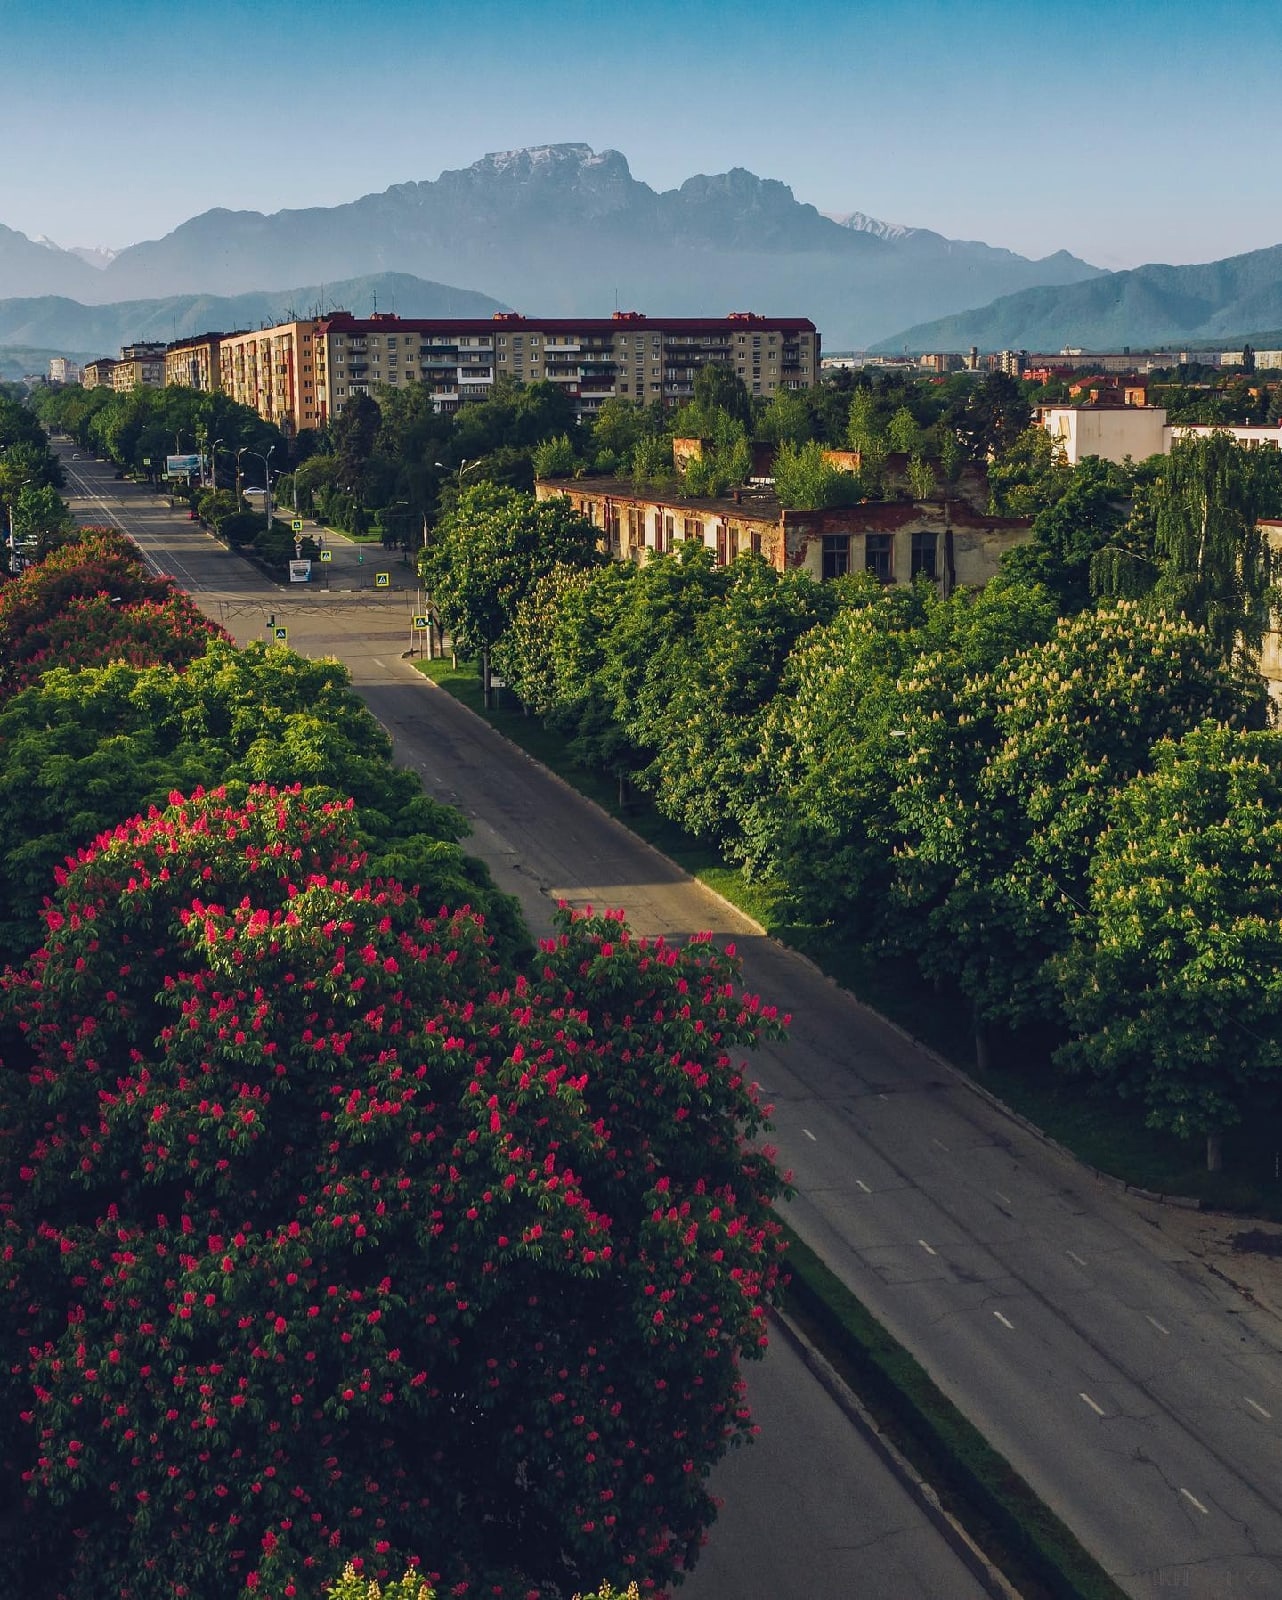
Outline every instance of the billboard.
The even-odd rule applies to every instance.
[[[311,570],[312,564],[310,560],[289,560],[289,575],[291,583],[309,582],[311,578]]]
[[[201,458],[197,453],[188,455],[166,455],[166,477],[172,477],[187,476],[201,472]]]

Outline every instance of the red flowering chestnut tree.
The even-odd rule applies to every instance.
[[[557,1596],[614,1574],[654,1593],[679,1571],[713,1515],[704,1477],[726,1448],[749,1431],[738,1360],[764,1346],[764,1316],[779,1284],[781,1244],[770,1207],[784,1185],[759,1137],[765,1115],[731,1054],[782,1028],[776,1013],[737,987],[734,957],[701,940],[681,948],[634,938],[620,920],[567,918],[524,970],[502,969],[475,913],[426,905],[396,883],[371,880],[353,844],[351,809],[260,786],[239,803],[203,792],[104,834],[66,870],[47,916],[47,941],[0,991],[4,1108],[0,1171],[0,1416],[6,1561],[33,1600],[230,1600],[230,1596],[313,1596],[348,1563],[374,1579],[416,1570],[442,1595]]]
[[[127,537],[109,529],[85,528],[75,541],[60,547],[0,589],[0,699],[33,684],[50,665],[85,667],[120,660],[139,666],[162,663],[181,668],[203,652],[211,638],[228,638],[223,629],[203,615],[195,603],[168,578],[152,578]]]

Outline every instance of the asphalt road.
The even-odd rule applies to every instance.
[[[412,594],[392,595],[379,611],[360,593],[342,599],[338,551],[329,605],[268,590],[204,536],[159,514],[144,493],[112,484],[104,468],[72,463],[73,481],[104,502],[153,562],[185,585],[241,639],[260,635],[266,608],[287,608],[291,645],[309,654],[336,653],[429,791],[459,806],[473,820],[473,847],[522,903],[533,927],[546,927],[553,898],[623,906],[638,930],[679,934],[705,928],[738,942],[748,983],[795,1014],[790,1044],[761,1051],[753,1065],[776,1110],[774,1139],[800,1190],[789,1219],[1136,1599],[1232,1600],[1282,1597],[1282,1326],[1207,1271],[1161,1231],[1161,1218],[1092,1178],[980,1098],[960,1077],[821,976],[502,740],[403,662]],[[832,1470],[822,1445],[811,1452],[816,1493]]]

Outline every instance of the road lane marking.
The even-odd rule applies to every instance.
[[[1004,1204],[1008,1206],[1013,1206],[1013,1201],[1011,1198],[1000,1191],[994,1191],[998,1199]]]
[[[1012,1331],[1014,1326],[1004,1314],[1000,1311],[994,1310],[993,1314],[995,1318],[1001,1322],[1003,1326]]]
[[[1165,1336],[1170,1336],[1170,1330],[1154,1317],[1146,1313],[1146,1319],[1157,1331]]]
[[[1256,1401],[1249,1397],[1244,1397],[1246,1404],[1251,1407],[1266,1420],[1272,1420],[1271,1413]]]
[[[1081,1267],[1085,1268],[1087,1263],[1084,1259],[1071,1250],[1067,1250],[1066,1253],[1069,1258]]]
[[[872,1192],[871,1188],[862,1180],[857,1178],[855,1181],[857,1187],[863,1192],[870,1195]]]
[[[1190,1491],[1185,1488],[1181,1487],[1179,1493],[1184,1497],[1203,1515],[1209,1515],[1208,1508],[1197,1499]]]
[[[1078,1394],[1085,1403],[1101,1417],[1105,1416],[1105,1411],[1090,1395],[1083,1391]]]
[[[932,1138],[932,1142],[936,1147],[945,1152],[948,1152],[949,1147],[937,1138]]]
[[[933,1247],[923,1239],[919,1239],[917,1242],[930,1256],[935,1256],[938,1254]]]
[[[805,1136],[813,1142],[817,1142],[816,1136],[810,1130],[803,1127],[802,1131]]]

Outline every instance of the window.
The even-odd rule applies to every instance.
[[[892,562],[893,558],[893,536],[889,534],[867,534],[865,538],[865,569],[871,573],[882,583],[890,583],[893,578]]]
[[[938,537],[935,532],[913,532],[911,543],[911,573],[913,577],[922,574],[933,580],[937,578],[937,559]]]
[[[822,577],[826,580],[841,578],[848,574],[850,563],[850,535],[840,534],[838,535],[824,535],[822,541]]]

